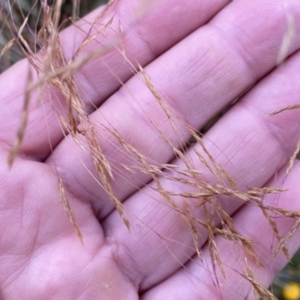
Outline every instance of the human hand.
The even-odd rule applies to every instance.
[[[181,195],[195,190],[191,187],[168,179],[170,175],[179,176],[177,170],[186,170],[188,161],[209,182],[215,183],[215,179],[197,158],[197,152],[203,151],[199,145],[194,145],[180,158],[176,159],[171,144],[179,148],[191,138],[187,126],[199,129],[236,98],[252,89],[206,133],[203,140],[212,155],[237,183],[239,190],[269,185],[287,188],[287,193],[265,195],[264,204],[294,211],[299,211],[297,181],[300,174],[300,167],[296,163],[289,175],[285,177],[286,163],[294,151],[299,135],[299,110],[291,110],[271,117],[268,112],[299,102],[298,72],[300,64],[299,18],[300,4],[293,2],[289,11],[285,8],[283,0],[235,1],[226,6],[227,1],[166,1],[150,7],[148,12],[136,21],[137,1],[124,0],[117,10],[110,30],[90,43],[83,51],[90,54],[113,40],[107,54],[85,64],[75,75],[91,123],[95,125],[103,152],[112,167],[114,179],[111,183],[114,194],[124,205],[124,213],[131,226],[131,231],[127,229],[106,192],[99,185],[99,180],[90,152],[82,150],[70,136],[65,137],[56,115],[66,116],[66,106],[60,93],[52,87],[43,95],[42,105],[37,105],[39,92],[32,93],[31,103],[26,133],[12,168],[7,166],[7,158],[20,123],[28,72],[28,62],[24,60],[0,76],[1,106],[0,114],[1,126],[0,251],[0,285],[2,299],[255,299],[250,282],[241,275],[246,274],[244,259],[245,255],[240,246],[217,235],[216,242],[226,275],[225,280],[218,267],[214,270],[208,245],[208,232],[198,225],[198,246],[202,256],[197,258],[195,243],[189,224],[181,215],[188,202],[195,218],[204,219],[203,207],[198,209],[194,199]],[[288,261],[281,251],[274,259],[270,260],[277,243],[268,221],[259,207],[230,198],[220,197],[217,202],[233,219],[239,234],[253,240],[253,247],[264,268],[248,258],[255,280],[267,287],[275,275]],[[171,163],[179,168],[164,171],[166,175],[157,176],[164,190],[180,194],[172,197],[176,204],[172,207],[158,190],[153,178],[140,170],[141,163],[132,151],[127,151],[111,132],[116,133],[155,166]],[[64,51],[68,60],[85,37],[89,25],[82,21],[80,26],[67,29],[60,35]],[[171,121],[139,75],[134,76],[128,60],[137,68],[137,62],[143,66],[174,117]],[[287,28],[287,11],[294,15],[295,36],[289,44],[287,62],[274,70]],[[66,195],[83,236],[84,246],[80,242],[63,209],[58,178],[63,180]],[[274,220],[283,237],[295,222],[284,217]],[[291,255],[300,247],[298,230],[286,245]],[[120,22],[125,30],[121,47],[115,47],[116,38]],[[91,23],[98,12],[94,12],[87,18]],[[128,61],[124,59],[123,47]],[[216,218],[216,227],[221,222]]]

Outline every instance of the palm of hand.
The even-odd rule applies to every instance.
[[[117,273],[108,251],[105,256],[105,243],[102,230],[90,206],[83,204],[77,205],[80,210],[79,219],[80,225],[85,232],[85,247],[81,245],[61,206],[57,176],[50,167],[36,162],[26,162],[20,161],[15,164],[13,171],[2,170],[2,177],[7,179],[2,181],[1,198],[3,202],[5,198],[5,206],[1,210],[2,229],[1,242],[1,262],[2,266],[1,277],[1,283],[3,294],[9,299],[23,298],[28,299],[41,299],[46,295],[53,299],[75,299],[81,294],[90,299],[94,298],[97,294],[101,296],[101,291],[106,290],[109,299],[110,286],[117,284],[123,290],[125,286],[120,278],[117,279]],[[70,195],[70,201],[77,203],[75,198]],[[77,281],[82,275],[86,280]],[[2,157],[4,165],[7,157]]]

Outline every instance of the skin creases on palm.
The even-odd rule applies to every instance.
[[[204,1],[174,4],[171,0],[149,6],[149,11],[137,16],[134,12],[138,1],[123,1],[122,5],[109,7],[100,22],[90,25],[104,8],[99,9],[60,34],[61,51],[57,51],[51,56],[59,64],[41,70],[39,75],[29,67],[30,59],[19,62],[0,76],[1,121],[0,242],[0,290],[2,299],[251,299],[272,297],[265,288],[287,261],[285,254],[293,254],[299,246],[299,233],[296,229],[299,208],[297,182],[300,170],[297,162],[286,176],[288,159],[293,155],[299,138],[298,77],[300,61],[299,22],[300,4],[292,2],[287,5],[284,0],[246,1]],[[14,143],[26,101],[30,97],[25,135],[11,169],[6,160]],[[289,30],[290,13],[293,20],[293,33],[285,46],[286,61],[277,69],[278,56]],[[38,88],[26,93],[29,84],[44,78],[45,70],[49,72],[42,96]],[[222,117],[202,136],[197,132],[222,111]],[[288,109],[273,115],[269,113],[294,105],[294,109]],[[121,23],[123,29],[122,42],[118,44]],[[71,124],[64,132],[62,119]],[[98,33],[106,22],[110,22],[105,31]],[[285,241],[284,237],[292,230],[294,235]],[[62,75],[57,70],[75,69]],[[187,20],[178,27],[178,19]],[[77,235],[82,233],[83,245]],[[96,52],[91,60],[85,58]],[[84,39],[95,34],[95,39]]]

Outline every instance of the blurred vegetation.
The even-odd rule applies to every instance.
[[[36,32],[38,32],[42,25],[41,10],[41,1],[33,0],[19,0],[17,1],[5,0],[0,1],[0,53],[9,42],[10,41],[18,36],[18,30],[22,25],[26,17],[28,17],[28,21],[23,30],[23,35],[31,48],[38,51],[39,44],[36,40]],[[277,275],[270,289],[279,300],[300,300],[300,250],[292,259],[288,265]],[[24,56],[19,44],[15,44],[7,53],[0,58],[0,73],[24,57]],[[97,7],[108,2],[108,0],[91,0],[87,1],[78,1],[78,15],[81,17],[85,15]],[[69,25],[70,25],[73,11],[73,6],[74,0],[65,0],[63,4],[60,23],[62,29]],[[48,3],[54,2],[56,0],[48,0]]]
[[[25,19],[28,17],[27,23],[23,30],[22,34],[31,49],[39,50],[39,43],[36,39],[36,34],[42,26],[41,0],[19,0],[15,1],[7,0],[0,0],[0,54],[9,41],[18,36],[18,31],[21,27]],[[95,8],[108,2],[108,0],[91,0],[87,1],[73,0],[63,0],[60,23],[62,29],[70,25],[73,12],[74,3],[78,3],[77,14],[80,18],[95,9]],[[24,57],[20,44],[15,43],[10,50],[3,55],[0,59],[0,73],[16,62]],[[49,4],[54,3],[55,0],[48,0]]]
[[[271,290],[279,300],[300,300],[300,249],[294,256],[289,263],[281,272],[277,274],[276,278],[275,278],[271,287]]]

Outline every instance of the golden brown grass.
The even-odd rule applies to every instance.
[[[106,128],[117,141],[124,151],[138,162],[138,166],[120,165],[119,167],[133,172],[138,171],[148,174],[156,185],[157,190],[166,202],[189,226],[197,255],[202,256],[199,248],[199,228],[205,229],[208,236],[208,247],[214,271],[218,268],[225,278],[226,275],[216,242],[216,237],[220,236],[241,246],[249,258],[262,268],[263,266],[253,248],[253,242],[240,234],[232,219],[218,203],[217,198],[223,196],[258,206],[269,223],[278,242],[277,248],[273,252],[274,257],[281,251],[289,258],[289,254],[285,245],[300,225],[300,212],[292,212],[275,207],[271,207],[264,204],[263,199],[266,194],[281,193],[283,189],[275,187],[258,188],[254,187],[244,191],[239,190],[235,181],[214,158],[206,147],[199,132],[186,124],[170,110],[143,67],[139,66],[137,72],[168,119],[174,132],[181,142],[179,124],[183,125],[197,144],[201,147],[201,152],[195,150],[197,157],[203,168],[209,171],[217,183],[206,182],[202,177],[202,171],[196,169],[185,154],[188,146],[181,143],[180,149],[172,143],[164,133],[150,120],[158,133],[174,153],[175,157],[181,158],[185,166],[185,170],[179,170],[176,166],[154,162],[147,158],[128,142],[113,128]],[[107,41],[106,47],[100,48],[97,52],[85,54],[79,58],[79,54],[85,49],[88,44],[108,29],[114,19],[111,19],[95,34],[88,33],[80,46],[69,60],[65,58],[60,41],[59,32],[64,26],[77,20],[79,5],[77,1],[73,1],[72,15],[69,20],[62,16],[62,0],[55,1],[55,5],[48,5],[49,1],[43,0],[32,9],[37,9],[40,14],[38,29],[33,27],[38,32],[28,32],[28,25],[30,21],[30,11],[26,16],[19,7],[14,7],[8,12],[0,5],[1,22],[10,33],[11,38],[2,47],[0,57],[3,61],[7,59],[7,55],[17,50],[29,61],[34,70],[28,73],[28,86],[25,92],[25,98],[20,126],[14,143],[9,154],[8,163],[12,165],[23,139],[26,128],[31,92],[35,89],[40,89],[40,96],[47,86],[52,86],[59,90],[62,95],[67,107],[67,117],[58,116],[58,122],[61,122],[64,131],[76,141],[79,147],[84,147],[80,140],[84,139],[87,143],[87,149],[90,153],[102,187],[109,196],[127,227],[131,227],[123,208],[123,204],[116,198],[111,184],[114,179],[112,168],[109,161],[103,153],[95,125],[91,123],[86,112],[85,106],[80,96],[74,75],[75,71],[88,62],[107,53],[118,44],[121,37],[117,36],[115,40]],[[276,299],[273,295],[256,280],[246,258],[245,259],[246,273],[241,275],[251,283],[256,294],[263,299]],[[63,180],[59,177],[59,190],[61,195],[63,206],[79,238],[83,242],[83,237],[65,192]],[[277,215],[295,219],[295,224],[287,235],[281,236],[274,220]],[[293,32],[293,19],[288,17],[288,30],[284,38],[278,58],[278,63],[282,63],[286,55]],[[161,183],[162,178],[190,187],[191,192],[176,192],[165,189]],[[97,16],[91,28],[102,19],[115,4],[115,0],[111,0],[104,10]],[[296,104],[270,113],[272,115],[299,108],[300,104]],[[295,152],[292,157],[288,168],[289,172],[300,148],[300,141]],[[195,217],[194,209],[203,210],[204,214],[203,220]],[[178,205],[176,201],[177,196],[185,200],[183,206]],[[33,82],[32,75],[34,71],[39,74],[37,81]],[[222,220],[221,226],[216,226],[216,217]],[[126,60],[126,52],[122,53]],[[167,169],[171,172],[162,172]],[[20,12],[16,15],[15,10]],[[143,12],[143,8],[138,11]]]

